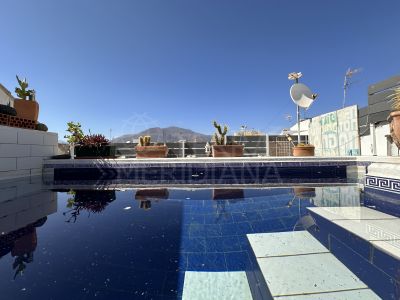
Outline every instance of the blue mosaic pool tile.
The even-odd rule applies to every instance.
[[[241,249],[238,241],[237,236],[232,236],[228,237],[224,236],[223,237],[207,238],[206,241],[206,251],[209,252],[222,252],[237,251]]]
[[[207,224],[209,225],[204,225],[205,233],[207,238],[210,237],[220,237],[222,236],[221,227],[219,224]]]
[[[222,224],[233,223],[233,218],[231,213],[227,212],[221,212],[223,213],[215,214],[204,214],[205,224]]]
[[[206,235],[205,226],[202,224],[190,224],[189,231],[190,238],[191,237],[205,237]]]
[[[188,266],[187,270],[192,271],[226,271],[227,269],[224,253],[188,253]]]
[[[233,252],[229,252],[225,253],[225,257],[227,266],[228,271],[238,271],[247,270],[251,268],[251,263],[249,257],[249,255],[247,251],[237,251]]]
[[[237,236],[238,242],[238,243],[240,246],[241,250],[249,251],[250,250],[251,252],[251,247],[248,239],[246,235],[239,235]]]
[[[227,207],[226,205],[226,210],[232,213],[235,212],[244,212],[244,208],[242,204],[243,203],[230,203]]]
[[[226,224],[220,224],[220,226],[221,232],[223,236],[235,236],[237,235],[237,231],[236,230],[237,224],[235,223],[228,223]]]
[[[198,237],[193,238],[191,237],[182,237],[180,248],[181,251],[184,252],[205,252],[206,250],[206,240],[203,236],[202,238]]]
[[[236,213],[232,213],[232,216],[235,222],[242,222],[259,220],[261,219],[261,215],[256,211],[245,211],[247,212]]]
[[[235,233],[238,235],[244,235],[249,233],[253,233],[254,231],[253,227],[251,226],[250,222],[238,222],[240,223],[235,223]]]
[[[331,252],[369,287],[383,299],[399,299],[400,294],[399,290],[400,286],[399,282],[396,282],[386,273],[372,264],[369,260],[359,254],[352,246],[350,247],[335,237],[331,235]],[[397,274],[394,278],[398,278]]]
[[[191,211],[192,214],[210,214],[215,212],[215,208],[214,207],[210,205],[205,205],[207,206],[192,206]]]
[[[183,271],[187,269],[188,263],[188,254],[186,253],[180,253],[179,261],[178,262],[178,267],[173,271]]]
[[[285,231],[285,227],[282,223],[279,218],[275,218],[277,219],[273,219],[266,221],[267,220],[259,221],[255,221],[251,222],[251,225],[254,231],[254,233],[273,232],[280,231]]]
[[[379,268],[383,270],[392,277],[397,279],[399,282],[399,286],[400,284],[399,272],[400,268],[400,261],[395,257],[383,251],[376,247],[374,247],[373,252],[373,264]],[[396,247],[400,244],[398,240],[394,240],[396,241],[390,241],[388,242]]]
[[[182,291],[181,287],[183,287],[184,281],[184,277],[185,271],[176,271],[174,272],[167,272],[164,284],[163,297],[165,297],[161,299],[176,299],[181,297],[182,295]],[[108,299],[117,299],[112,297]],[[154,298],[150,297],[148,298],[152,299]]]
[[[184,214],[182,218],[183,223],[186,224],[204,224],[205,222],[205,220],[204,215],[198,214]]]

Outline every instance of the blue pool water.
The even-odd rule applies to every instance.
[[[304,219],[308,215],[307,207],[318,206],[354,206],[363,204],[364,198],[355,185],[330,185],[314,187],[243,188],[226,189],[183,189],[165,188],[114,190],[83,190],[72,187],[70,191],[56,191],[43,190],[6,201],[7,205],[2,207],[0,247],[0,283],[1,299],[179,299],[182,295],[183,284],[185,271],[245,271],[254,298],[268,298],[268,293],[259,273],[254,256],[246,237],[248,233],[276,232],[309,229]],[[387,295],[396,297],[397,282],[391,281],[394,276],[387,275],[385,280]],[[318,231],[313,231],[316,237],[324,243],[324,226]],[[358,252],[346,253],[343,249],[342,255],[344,261]],[[377,272],[373,267],[369,267],[367,277]],[[359,264],[354,269],[360,268],[365,274],[365,268]],[[354,258],[349,260],[349,265],[355,262]]]

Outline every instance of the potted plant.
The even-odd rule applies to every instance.
[[[115,158],[115,146],[110,144],[109,140],[105,136],[101,134],[93,134],[89,133],[89,135],[84,135],[80,142],[75,146],[75,157],[78,158]]]
[[[87,135],[84,134],[81,128],[81,123],[68,122],[67,124],[68,126],[67,131],[71,134],[63,136],[67,139],[67,141],[70,145],[70,154],[71,158],[115,158],[115,146],[110,144],[109,140],[105,136],[101,134],[91,134],[91,132]]]
[[[29,85],[26,79],[20,80],[18,76],[16,76],[19,86],[15,88],[15,92],[19,98],[14,99],[14,107],[17,113],[17,117],[34,121],[36,122],[38,119],[39,109],[39,105],[35,98],[35,91],[27,89]]]
[[[79,144],[82,140],[84,136],[84,134],[81,128],[81,124],[80,123],[68,122],[67,125],[68,127],[66,131],[70,133],[70,135],[65,135],[64,138],[66,138],[70,148],[70,154],[71,160],[75,158],[74,148],[75,150],[75,144]]]
[[[390,95],[392,103],[392,110],[388,118],[388,120],[390,123],[390,133],[393,140],[397,147],[400,149],[400,87],[394,89],[394,94]]]
[[[226,136],[229,128],[225,124],[223,129],[215,120],[213,124],[216,129],[214,136],[214,143],[212,146],[212,157],[239,157],[243,156],[244,146],[233,142],[228,142]]]
[[[145,137],[140,136],[138,145],[135,147],[136,153],[136,158],[163,158],[167,157],[168,152],[168,148],[165,144],[163,145],[151,145],[151,137],[149,136],[143,136]]]
[[[293,156],[297,157],[304,156],[314,156],[315,154],[315,145],[300,143],[293,147]]]

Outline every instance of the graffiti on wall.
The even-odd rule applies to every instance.
[[[337,156],[360,155],[360,148],[358,126],[358,110],[356,105],[354,105],[343,109],[312,118],[309,130],[309,142],[315,146],[315,156]]]

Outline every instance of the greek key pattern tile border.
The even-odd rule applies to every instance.
[[[365,185],[366,187],[384,191],[400,194],[400,180],[398,179],[387,178],[383,177],[373,176],[366,175]]]

